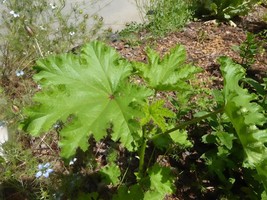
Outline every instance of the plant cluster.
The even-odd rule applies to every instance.
[[[196,67],[185,63],[185,50],[179,45],[167,55],[161,59],[157,53],[151,49],[147,49],[148,63],[130,62],[121,58],[113,49],[100,42],[93,42],[83,47],[80,55],[66,54],[51,56],[37,62],[38,73],[33,78],[42,86],[42,90],[34,96],[35,105],[25,110],[25,114],[29,117],[24,121],[24,129],[35,136],[50,130],[57,121],[62,121],[64,126],[60,133],[61,156],[66,159],[73,157],[78,148],[85,152],[89,147],[89,139],[93,138],[97,141],[110,137],[114,142],[118,142],[126,149],[138,157],[138,167],[135,173],[135,182],[124,182],[123,173],[126,169],[120,168],[117,160],[113,158],[113,162],[108,162],[100,171],[105,184],[115,186],[117,190],[112,199],[163,199],[166,194],[172,194],[174,190],[174,177],[171,169],[158,163],[146,154],[151,143],[158,150],[165,150],[171,145],[178,145],[190,147],[192,145],[187,139],[186,127],[203,120],[216,119],[214,123],[214,132],[206,137],[205,142],[218,141],[218,152],[204,154],[208,164],[223,183],[235,182],[235,177],[226,178],[224,174],[225,168],[229,169],[234,166],[233,171],[239,167],[252,170],[254,175],[262,186],[255,189],[258,198],[266,187],[266,157],[267,151],[265,146],[266,128],[266,111],[257,101],[257,94],[251,94],[239,84],[244,77],[245,70],[226,57],[219,60],[224,79],[224,89],[217,92],[217,107],[208,109],[214,110],[184,122],[175,119],[176,115],[171,109],[164,106],[165,101],[154,98],[159,92],[185,93],[194,90],[187,80],[193,80],[196,73],[201,71]],[[228,156],[237,153],[233,143],[237,141],[242,150],[237,157],[241,163],[236,163]],[[139,84],[139,78],[143,84]],[[217,156],[224,159],[216,159]]]
[[[96,16],[92,18],[75,4],[68,15],[64,14],[65,2],[49,3],[42,1],[29,1],[3,0],[3,38],[0,42],[2,53],[1,58],[2,86],[14,79],[25,89],[26,98],[22,97],[19,103],[16,98],[10,99],[11,94],[0,88],[0,120],[5,119],[17,129],[17,121],[22,119],[20,134],[29,133],[35,141],[41,136],[39,145],[46,140],[53,140],[56,145],[48,147],[57,149],[55,155],[47,155],[42,158],[33,155],[26,144],[20,145],[10,142],[3,144],[4,154],[0,159],[0,198],[3,199],[15,190],[13,198],[46,199],[134,199],[163,199],[168,195],[175,194],[177,183],[181,174],[178,167],[173,165],[173,160],[179,161],[181,151],[196,147],[189,130],[205,124],[211,131],[201,135],[201,142],[208,147],[200,159],[205,162],[208,170],[204,174],[212,175],[218,183],[218,188],[227,200],[237,198],[233,192],[242,181],[241,199],[266,199],[267,181],[267,78],[263,78],[262,83],[245,76],[246,69],[252,65],[259,50],[257,41],[254,35],[248,33],[246,41],[237,48],[243,60],[240,66],[229,58],[221,57],[218,61],[224,82],[221,90],[202,89],[197,78],[200,68],[187,63],[185,49],[179,44],[163,57],[150,48],[146,48],[147,62],[132,62],[123,58],[112,48],[99,41],[88,42],[95,36],[103,22]],[[162,0],[148,2],[144,8],[149,23],[141,25],[132,24],[120,34],[126,38],[128,34],[132,34],[131,44],[136,43],[136,32],[141,29],[147,30],[155,35],[163,35],[181,27],[189,20],[196,9],[204,8],[206,15],[222,19],[229,19],[247,12],[257,0],[241,1],[185,1]],[[75,45],[87,43],[79,51],[69,52]],[[87,22],[91,19],[95,20],[95,25],[88,29]],[[32,73],[35,84],[30,80]],[[34,71],[31,69],[34,62]],[[196,169],[191,165],[192,170]]]
[[[208,0],[204,1],[200,0],[193,0],[193,6],[196,10],[196,15],[199,16],[205,17],[209,17],[211,16],[221,20],[229,20],[235,17],[245,15],[250,11],[250,9],[257,3],[261,1],[257,0],[231,0],[233,1],[225,0]]]
[[[142,17],[144,14],[144,19],[145,25],[143,24],[140,25],[139,29],[148,31],[154,36],[162,36],[168,33],[168,32],[172,32],[181,29],[188,21],[192,19],[193,12],[191,8],[191,4],[184,0],[168,0],[148,1],[136,0],[136,4],[137,4],[140,10]]]
[[[249,68],[250,67],[254,64],[256,55],[259,53],[260,48],[260,44],[257,40],[255,35],[251,33],[248,32],[247,35],[246,39],[240,46],[236,46],[232,47],[235,48],[233,49],[239,52],[241,59],[242,57],[241,63],[245,68]]]

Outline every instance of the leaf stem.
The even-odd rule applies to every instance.
[[[142,178],[144,174],[143,175],[144,171],[144,164],[145,154],[147,142],[145,127],[142,128],[143,135],[141,147],[139,153],[139,169],[138,174],[139,178]]]
[[[169,134],[179,129],[183,129],[187,126],[192,125],[190,124],[194,124],[211,116],[216,114],[221,113],[224,111],[224,107],[220,108],[212,112],[207,114],[200,117],[194,118],[192,120],[184,122],[180,124],[179,124],[173,128],[159,134],[155,135],[154,136],[150,138],[152,140],[165,134]]]

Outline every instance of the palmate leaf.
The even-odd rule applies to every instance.
[[[42,87],[41,92],[37,93],[34,98],[36,105],[26,110],[25,114],[29,117],[25,123],[25,129],[33,135],[37,135],[50,129],[53,124],[59,120],[67,123],[60,133],[61,138],[60,145],[62,149],[61,153],[63,157],[69,157],[74,154],[76,150],[79,146],[82,150],[86,150],[88,146],[87,140],[91,134],[97,141],[104,137],[107,133],[106,129],[112,126],[112,132],[111,136],[114,141],[120,140],[123,145],[129,150],[133,150],[134,134],[139,128],[138,124],[134,120],[142,116],[140,109],[138,109],[138,105],[142,104],[147,97],[151,95],[151,91],[133,84],[129,83],[128,78],[131,73],[132,68],[129,63],[121,59],[114,49],[106,46],[102,43],[96,41],[88,44],[82,49],[81,55],[65,54],[57,56],[52,56],[37,62],[39,72],[33,77]]]
[[[173,193],[175,189],[174,186],[174,178],[170,169],[166,167],[163,167],[157,164],[156,164],[149,168],[148,171],[148,176],[144,178],[138,183],[129,187],[125,186],[120,186],[119,190],[118,188],[118,193],[114,196],[113,200],[122,200],[126,199],[133,200],[162,200],[166,197],[165,196]]]
[[[144,125],[150,122],[151,121],[153,121],[155,125],[156,125],[163,131],[165,131],[167,127],[166,120],[165,118],[173,118],[175,117],[175,113],[174,113],[170,110],[164,107],[164,100],[159,100],[155,102],[153,102],[149,105],[144,105],[143,109],[145,116],[145,117],[141,119],[141,125]]]
[[[115,185],[119,184],[119,178],[121,175],[121,173],[118,165],[115,164],[115,162],[113,162],[107,165],[102,168],[101,168],[100,172],[102,177],[103,177],[103,181],[108,185],[109,184],[111,184],[115,186]]]
[[[200,68],[195,67],[191,65],[185,63],[186,59],[186,53],[185,49],[181,45],[177,45],[176,47],[172,49],[170,53],[166,55],[161,59],[158,53],[151,49],[147,49],[148,64],[140,63],[135,63],[135,67],[140,74],[146,81],[149,86],[150,87],[159,91],[179,90],[183,91],[187,91],[192,87],[186,82],[189,80],[197,73],[201,71]]]
[[[174,192],[174,183],[173,185],[174,179],[172,175],[170,169],[166,167],[162,167],[157,164],[156,163],[153,167],[148,170],[149,177],[150,181],[150,187],[149,191],[146,192],[144,196],[144,200],[157,199],[164,199],[165,196]]]
[[[247,156],[247,159],[245,164],[249,167],[256,169],[265,187],[265,191],[267,191],[267,149],[265,145],[267,136],[267,129],[258,129],[267,122],[267,118],[263,113],[262,107],[258,105],[255,101],[257,99],[256,95],[251,94],[245,89],[239,86],[239,82],[244,76],[245,72],[243,68],[239,65],[234,63],[230,58],[223,57],[219,60],[221,65],[221,70],[224,77],[224,88],[223,92],[225,104],[225,112],[229,118],[235,129],[239,139]]]

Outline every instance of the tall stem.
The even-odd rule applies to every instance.
[[[139,178],[142,178],[144,174],[144,164],[145,154],[147,142],[146,133],[145,127],[143,127],[142,131],[143,135],[142,138],[142,142],[141,147],[139,153],[139,169],[138,174]]]

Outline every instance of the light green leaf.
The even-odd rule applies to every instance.
[[[142,117],[140,105],[144,103],[146,98],[152,94],[150,90],[130,83],[128,79],[132,69],[131,65],[120,57],[115,50],[107,46],[100,42],[95,41],[88,44],[83,48],[80,56],[69,54],[65,54],[56,56],[52,56],[37,62],[39,72],[33,77],[42,86],[42,90],[34,96],[35,105],[25,111],[28,118],[25,122],[25,128],[33,135],[37,135],[50,129],[53,124],[60,120],[66,124],[60,134],[61,138],[60,143],[62,150],[62,156],[69,157],[74,154],[76,149],[79,147],[83,150],[87,149],[88,145],[87,141],[90,135],[93,135],[96,140],[100,140],[107,135],[106,129],[112,127],[112,132],[111,136],[114,141],[119,141],[129,150],[133,150],[134,146],[134,134],[140,128],[135,119]]]
[[[232,149],[233,141],[235,138],[235,136],[233,134],[226,132],[219,131],[215,133],[218,137],[221,144],[224,145],[230,150]]]
[[[114,186],[118,184],[119,184],[119,178],[121,175],[121,173],[119,168],[115,163],[111,163],[105,166],[106,167],[101,168],[100,172],[101,174],[104,178],[104,180],[106,184],[110,184],[110,183],[114,185]]]
[[[150,87],[159,91],[176,90],[187,90],[192,87],[186,82],[192,78],[194,74],[200,72],[200,68],[195,67],[191,65],[185,63],[186,59],[186,51],[181,45],[177,45],[176,47],[172,49],[170,53],[166,55],[161,59],[158,53],[151,49],[147,49],[148,60],[148,64],[140,63],[135,63],[135,68],[139,71],[141,76],[145,79]]]
[[[118,193],[113,196],[112,200],[140,200],[144,198],[144,193],[140,185],[137,184],[132,186],[129,189],[125,186],[123,186],[119,187],[118,192]]]
[[[144,199],[148,199],[146,200],[153,199],[163,199],[166,195],[171,194],[174,192],[174,186],[173,181],[174,183],[174,179],[171,174],[171,170],[170,169],[166,167],[162,167],[157,164],[148,170],[148,174],[150,179],[150,187],[149,191],[145,193]]]
[[[193,145],[188,139],[188,135],[186,130],[177,130],[173,132],[172,132],[169,134],[174,143],[178,144],[184,147],[184,148],[188,148],[193,146]]]
[[[145,117],[141,119],[141,125],[144,125],[152,121],[164,132],[165,131],[167,127],[165,118],[171,118],[175,117],[175,113],[174,113],[170,110],[164,107],[164,100],[159,100],[155,102],[154,102],[149,105],[145,105],[143,108],[144,114],[145,112]]]
[[[238,137],[247,156],[247,159],[245,165],[248,167],[256,169],[265,187],[265,191],[267,192],[267,149],[265,145],[267,134],[267,129],[260,130],[257,126],[261,126],[267,122],[267,118],[263,113],[262,107],[255,102],[257,100],[257,96],[249,93],[246,89],[240,87],[239,83],[242,78],[244,78],[245,70],[240,65],[236,64],[230,59],[226,57],[222,57],[219,61],[221,65],[221,69],[224,79],[224,88],[223,92],[225,104],[225,113],[229,118],[235,129]]]

